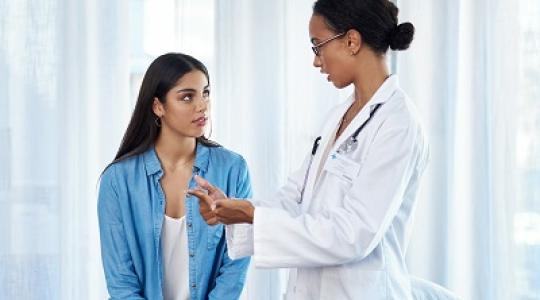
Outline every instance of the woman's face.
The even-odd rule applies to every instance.
[[[314,67],[320,68],[320,72],[327,75],[327,80],[333,83],[338,88],[342,88],[347,86],[352,82],[352,78],[350,75],[350,54],[347,47],[347,37],[345,35],[326,43],[319,48],[319,55],[315,55],[313,63]],[[309,24],[309,32],[311,41],[314,46],[342,32],[334,32],[326,25],[324,17],[317,15],[312,15]]]
[[[204,134],[206,125],[208,120],[210,105],[209,99],[210,91],[208,80],[204,73],[198,70],[194,70],[181,77],[173,88],[169,90],[165,97],[165,104],[161,103],[157,98],[154,101],[153,109],[155,114],[161,118],[161,124],[162,128],[187,137],[199,137]]]

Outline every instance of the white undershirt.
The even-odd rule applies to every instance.
[[[163,271],[164,276],[163,281],[163,292],[164,300],[186,300],[190,299],[189,286],[189,261],[186,222],[185,216],[179,219],[171,218],[165,214],[161,235],[161,243]]]

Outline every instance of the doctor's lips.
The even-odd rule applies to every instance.
[[[205,126],[208,119],[208,117],[207,116],[203,116],[201,117],[196,119],[191,122],[200,127],[204,127]]]
[[[321,74],[326,75],[328,75],[326,77],[327,81],[331,81],[330,76],[330,75],[321,69],[320,72]]]

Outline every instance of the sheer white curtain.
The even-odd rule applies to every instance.
[[[411,272],[444,285],[466,299],[540,299],[538,286],[539,254],[538,231],[538,203],[539,176],[521,175],[520,159],[537,163],[529,168],[538,171],[539,147],[532,145],[520,145],[516,138],[522,132],[528,136],[531,132],[539,133],[540,110],[537,99],[533,100],[522,89],[533,89],[532,76],[539,80],[540,23],[536,22],[527,30],[519,19],[527,10],[537,20],[540,15],[540,3],[531,1],[422,1],[400,0],[401,19],[413,21],[417,29],[416,38],[409,52],[398,55],[397,64],[403,87],[420,107],[431,142],[431,161],[423,183],[409,258]],[[533,220],[525,231],[514,226],[524,221],[522,211],[531,211]],[[519,120],[529,110],[533,122],[524,130],[519,128]],[[523,243],[516,240],[516,234],[534,234]],[[527,264],[519,263],[518,254],[526,257]],[[536,187],[523,185],[528,180],[535,181]],[[523,63],[524,54],[533,59]],[[532,43],[524,44],[531,37]],[[524,150],[529,155],[520,155]]]
[[[39,1],[18,1],[0,0],[0,129],[1,135],[0,166],[0,299],[105,299],[97,230],[95,193],[102,162],[109,160],[117,147],[130,109],[126,38],[127,18],[126,1],[92,1],[84,2],[59,0]]]

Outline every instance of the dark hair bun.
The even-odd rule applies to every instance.
[[[404,50],[408,49],[413,39],[415,30],[414,26],[408,22],[400,24],[395,28],[390,37],[390,48],[393,50]]]

